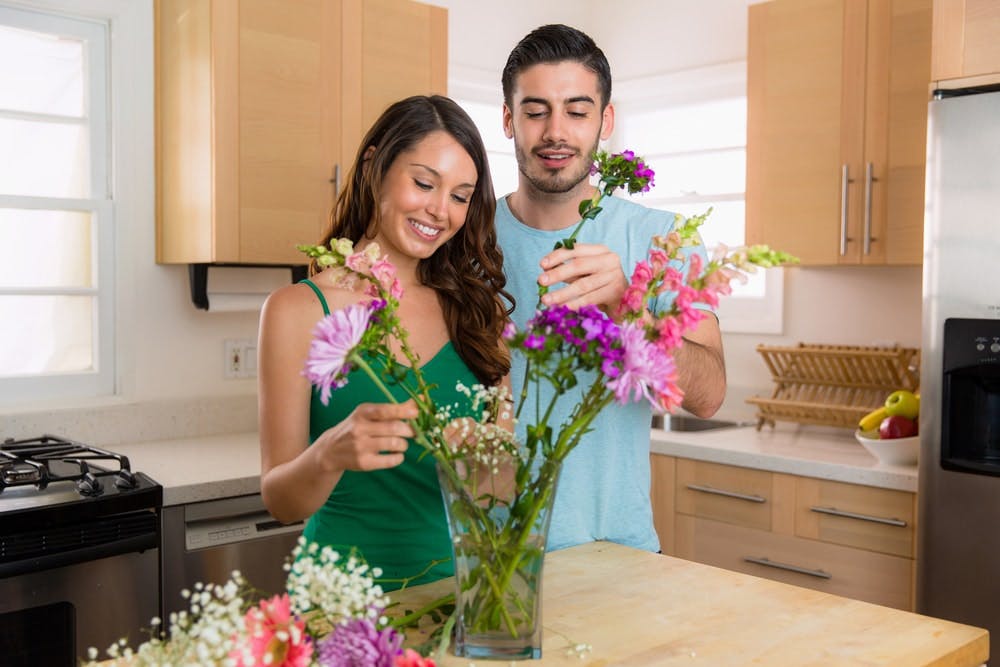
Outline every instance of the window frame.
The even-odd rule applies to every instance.
[[[615,152],[628,148],[642,153],[642,146],[621,146],[620,124],[627,122],[628,115],[655,111],[671,106],[696,103],[708,103],[720,99],[746,97],[746,60],[627,80],[615,85],[613,96],[618,127],[611,138],[610,144]],[[781,334],[783,330],[784,269],[779,267],[764,272],[764,296],[728,296],[722,298],[716,310],[723,333],[748,333]],[[657,206],[669,207],[671,203],[695,203],[745,200],[745,190],[737,200],[736,193],[716,193],[691,197],[656,197],[655,190],[645,196],[657,202]],[[692,154],[731,150],[738,147],[727,146],[699,151],[684,151]],[[656,170],[655,160],[651,159],[650,166]],[[643,203],[641,196],[637,201]]]
[[[120,103],[124,81],[116,89],[111,85],[115,70],[122,70],[123,55],[114,53],[112,42],[120,42],[121,29],[116,35],[114,21],[124,19],[136,29],[136,6],[128,7],[129,0],[103,0],[87,3],[71,0],[37,0],[31,3],[17,2],[0,2],[0,23],[16,28],[83,39],[85,46],[87,108],[83,120],[88,130],[90,169],[90,198],[78,198],[13,195],[0,194],[0,207],[16,209],[51,210],[87,213],[91,215],[91,258],[92,286],[83,288],[0,287],[1,295],[84,295],[93,297],[92,334],[92,369],[75,372],[46,372],[29,375],[0,377],[0,405],[114,396],[118,384],[116,251],[117,237],[116,222],[117,204],[113,197],[114,185],[121,166],[115,159],[114,107]],[[4,115],[31,120],[70,120],[59,116],[9,111]]]

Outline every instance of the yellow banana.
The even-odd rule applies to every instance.
[[[859,428],[863,431],[869,431],[877,429],[881,423],[888,415],[887,409],[883,406],[865,415],[859,421]]]

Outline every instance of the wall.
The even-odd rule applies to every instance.
[[[510,47],[534,27],[551,22],[569,23],[589,33],[605,51],[613,70],[618,111],[624,113],[639,96],[659,101],[671,98],[669,90],[649,90],[682,79],[689,88],[691,82],[679,74],[686,70],[721,69],[727,64],[745,61],[747,44],[747,6],[760,0],[711,0],[704,2],[669,0],[653,3],[631,0],[615,3],[611,12],[608,3],[516,0],[497,12],[498,5],[488,0],[432,0],[432,4],[449,7],[449,64],[453,93],[480,100],[499,99],[499,77]],[[784,326],[782,335],[726,334],[724,340],[729,391],[720,416],[751,418],[754,408],[743,401],[749,395],[770,393],[770,375],[755,349],[758,344],[781,345],[801,342],[867,345],[889,343],[919,347],[921,332],[921,272],[919,267],[788,268],[784,283]]]
[[[257,316],[253,313],[207,313],[196,310],[189,300],[186,267],[154,264],[152,24],[151,0],[33,0],[31,6],[67,8],[86,15],[102,5],[127,3],[141,34],[130,42],[131,93],[134,97],[128,150],[140,156],[129,192],[119,193],[130,202],[119,217],[119,247],[122,259],[119,275],[119,398],[71,405],[14,405],[0,411],[0,435],[20,437],[48,430],[108,445],[128,439],[148,439],[254,428],[256,381],[223,379],[222,352],[225,338],[256,338]],[[713,0],[701,3],[674,0],[652,3],[628,0],[611,5],[590,0],[512,0],[503,4],[490,0],[438,0],[432,3],[449,8],[449,65],[453,74],[472,73],[494,83],[499,104],[499,73],[510,47],[533,27],[550,22],[568,22],[592,34],[608,54],[618,83],[742,59],[746,49],[746,0]],[[920,338],[920,272],[918,268],[860,268],[790,269],[785,282],[785,330],[781,336],[726,335],[725,342],[730,392],[724,411],[741,410],[745,394],[767,390],[769,378],[753,347],[758,343],[825,342],[868,344],[882,340],[918,346]]]

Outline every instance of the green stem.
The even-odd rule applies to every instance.
[[[429,603],[417,610],[403,616],[391,619],[389,625],[395,628],[403,628],[409,626],[430,612],[440,608],[455,601],[455,593],[450,593]]]

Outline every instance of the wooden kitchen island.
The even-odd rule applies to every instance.
[[[988,660],[989,635],[984,629],[915,614],[604,542],[597,542],[551,553],[546,559],[543,593],[543,659],[522,662],[525,667],[557,665],[686,666],[761,665],[769,667],[857,665],[978,667]],[[390,594],[393,600],[412,610],[451,591],[451,579]],[[589,643],[593,650],[583,658],[566,653],[573,643]],[[448,655],[437,664],[450,667],[466,667],[473,661]],[[476,660],[477,667],[514,663]]]

